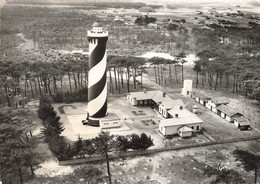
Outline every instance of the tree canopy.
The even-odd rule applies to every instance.
[[[260,167],[260,155],[257,155],[244,150],[235,150],[233,153],[237,160],[241,161],[246,171],[254,171],[255,175],[255,181],[254,179],[255,184],[257,183],[257,175],[258,170]]]

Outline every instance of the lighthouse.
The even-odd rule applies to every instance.
[[[108,38],[108,32],[103,30],[103,28],[99,22],[94,22],[92,30],[88,31],[89,52],[89,66],[88,89],[88,115],[89,121],[96,122],[99,126],[99,118],[105,117],[107,113],[107,79],[106,75],[107,59],[106,45]]]

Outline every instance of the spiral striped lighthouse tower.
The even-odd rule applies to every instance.
[[[107,60],[106,45],[108,38],[108,31],[103,31],[103,27],[97,22],[95,22],[91,31],[88,31],[89,51],[89,61],[88,94],[88,114],[89,122],[95,122],[99,124],[98,119],[106,116],[107,112],[107,79],[106,74]]]

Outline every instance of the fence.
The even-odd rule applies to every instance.
[[[161,152],[168,151],[176,150],[193,148],[197,147],[201,147],[214,145],[221,144],[238,142],[243,141],[248,141],[253,140],[260,139],[260,136],[252,136],[250,137],[238,138],[223,140],[214,141],[202,143],[189,144],[185,145],[175,146],[161,148],[155,149],[146,150],[142,151],[131,151],[125,152],[124,156],[127,157],[139,156],[144,155],[149,155]],[[59,165],[72,165],[77,164],[88,163],[97,161],[101,161],[105,160],[105,157],[103,156],[94,156],[92,157],[84,158],[68,160],[64,161],[59,161]],[[120,156],[119,155],[111,154],[109,157],[109,159],[113,159],[120,158]]]

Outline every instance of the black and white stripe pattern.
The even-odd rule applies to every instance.
[[[92,118],[100,118],[105,116],[107,112],[107,87],[106,70],[107,64],[106,43],[109,37],[105,36],[107,37],[88,37],[89,45],[89,66],[90,72],[89,70],[88,92],[88,109],[89,117]]]

